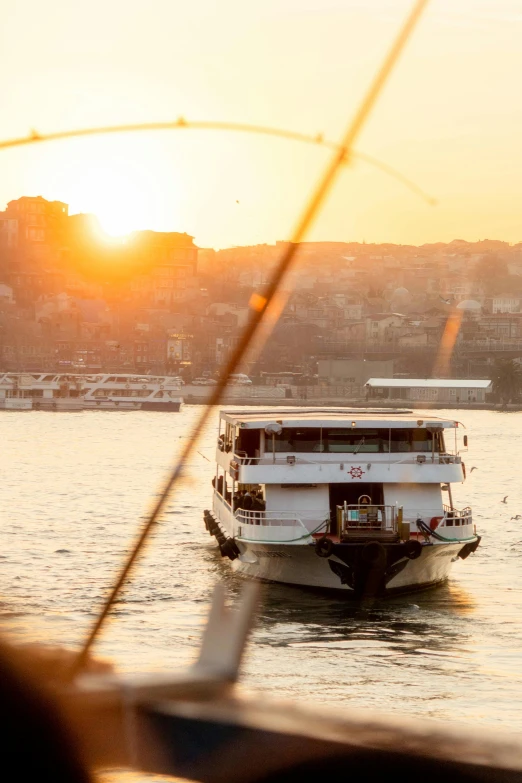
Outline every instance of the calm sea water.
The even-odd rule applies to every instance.
[[[421,717],[522,729],[522,522],[509,519],[522,511],[521,481],[522,414],[479,411],[453,411],[447,415],[465,422],[470,439],[467,483],[453,487],[457,505],[471,504],[483,542],[476,555],[456,564],[449,584],[429,592],[388,600],[363,611],[340,598],[325,597],[282,585],[266,587],[260,619],[249,647],[242,681],[248,686],[303,701],[404,712]],[[0,614],[16,638],[77,645],[84,636],[155,492],[200,409],[186,406],[181,413],[87,412],[78,414],[37,412],[0,414],[0,591]],[[99,645],[98,652],[113,659],[122,671],[174,670],[194,660],[213,584],[223,578],[235,597],[242,582],[220,557],[202,522],[202,511],[211,504],[215,422],[188,467],[188,479],[173,498]],[[499,501],[508,494],[507,506]]]

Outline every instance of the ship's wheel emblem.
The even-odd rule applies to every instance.
[[[347,472],[351,475],[352,479],[361,479],[365,471],[363,471],[361,467],[357,466],[358,467],[353,467]]]

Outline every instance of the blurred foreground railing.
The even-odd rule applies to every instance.
[[[363,780],[391,779],[411,783],[440,783],[441,778],[452,783],[522,783],[522,742],[519,735],[502,734],[491,729],[463,728],[457,725],[383,714],[357,709],[326,708],[271,700],[259,694],[244,694],[235,685],[243,651],[254,617],[257,590],[251,583],[240,593],[235,611],[226,606],[223,586],[217,587],[199,658],[191,668],[179,674],[121,678],[114,675],[83,675],[58,694],[62,706],[83,746],[84,757],[95,767],[130,767],[144,771],[208,783],[253,783],[260,781],[295,783],[304,779],[345,779],[347,775]]]

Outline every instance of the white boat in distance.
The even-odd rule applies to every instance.
[[[92,409],[111,410],[138,410],[179,411],[184,399],[180,396],[181,382],[178,377],[106,373],[92,375],[53,373],[0,373],[0,410],[34,410],[79,411]]]
[[[106,374],[85,376],[83,403],[85,408],[110,410],[119,409],[127,410],[166,411],[179,411],[184,399],[180,396],[181,382],[177,377],[124,374]]]
[[[268,411],[221,411],[220,418],[212,512],[205,511],[206,529],[217,538],[222,555],[231,558],[233,568],[243,575],[267,581],[339,590],[357,597],[412,591],[437,585],[447,579],[453,561],[466,558],[479,544],[470,508],[456,509],[452,502],[451,483],[465,480],[465,468],[458,450],[457,421],[433,417],[425,418],[407,411],[356,411],[328,409],[272,410]],[[448,440],[455,440],[451,451]],[[445,490],[448,502],[442,502]]]

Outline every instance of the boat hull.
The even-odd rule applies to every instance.
[[[32,398],[7,398],[2,400],[0,406],[0,410],[15,411],[32,410]]]
[[[80,397],[65,397],[63,398],[45,399],[33,400],[33,410],[65,412],[82,412],[84,408],[83,399]]]
[[[179,412],[181,407],[182,403],[181,401],[173,401],[171,402],[144,402],[141,406],[141,410],[146,411],[154,411],[175,412]]]
[[[363,553],[364,544],[336,544],[330,557],[319,557],[314,544],[296,545],[251,543],[235,539],[241,555],[232,562],[233,570],[247,577],[265,581],[338,591],[357,597],[368,595],[385,595],[422,590],[441,583],[448,578],[452,564],[462,552],[467,542],[422,544],[419,556],[413,559],[404,554],[401,544],[381,544],[380,557],[376,562],[367,562]],[[471,545],[480,542],[478,538]]]
[[[89,410],[130,410],[174,412],[179,412],[182,404],[182,400],[165,402],[148,402],[130,401],[124,400],[120,401],[108,400],[84,400],[84,409]]]

